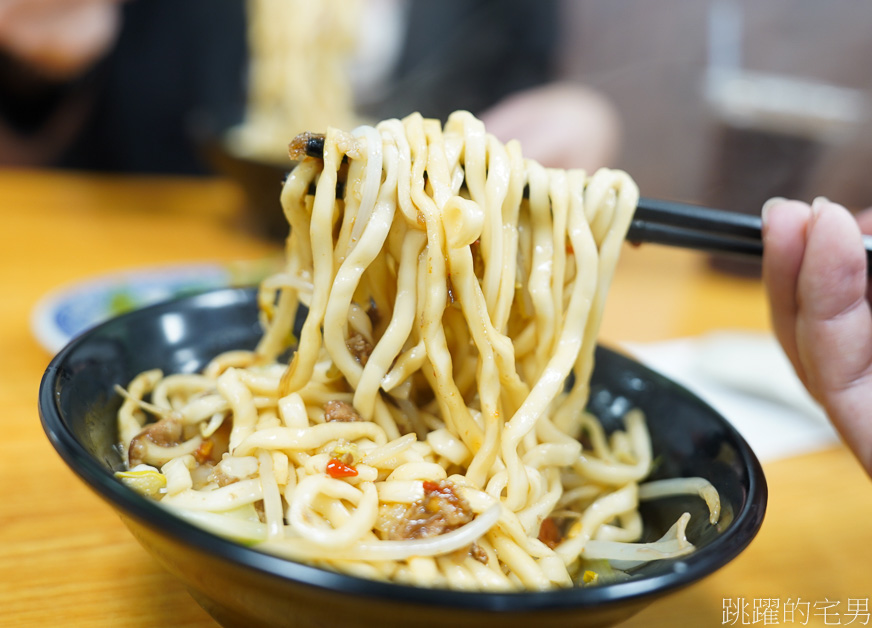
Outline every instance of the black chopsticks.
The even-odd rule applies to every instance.
[[[762,226],[760,217],[741,213],[719,210],[689,204],[641,197],[639,201],[626,238],[630,243],[653,243],[718,253],[727,253],[758,257],[762,255]]]
[[[626,238],[630,243],[653,243],[721,254],[728,254],[746,257],[761,257],[763,251],[761,218],[757,216],[670,201],[651,199],[642,197],[639,201]],[[872,237],[864,236],[868,267],[872,273]]]
[[[626,236],[627,241],[634,244],[652,243],[702,251],[724,255],[736,255],[748,258],[761,258],[763,253],[762,232],[762,222],[759,216],[677,202],[641,197]],[[323,156],[325,135],[315,133],[305,133],[296,137],[289,147],[292,158],[299,159],[306,156],[319,158]],[[872,275],[872,236],[864,236],[868,272]]]

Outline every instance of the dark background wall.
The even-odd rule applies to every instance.
[[[759,194],[771,192],[810,199],[820,193],[854,208],[872,206],[872,116],[868,116],[841,140],[821,146],[805,159],[796,159],[800,149],[786,141],[777,146],[762,147],[765,157],[755,159],[754,153],[761,154],[760,143],[736,141],[735,131],[722,124],[704,97],[707,58],[709,13],[714,2],[695,0],[564,0],[562,68],[566,76],[592,85],[610,97],[623,117],[624,133],[619,163],[639,181],[643,195],[716,203],[753,204],[756,212]],[[872,4],[853,0],[734,0],[725,4],[741,13],[741,62],[744,69],[782,74],[851,88],[866,97],[872,87]],[[748,181],[747,186],[737,185],[736,180]]]

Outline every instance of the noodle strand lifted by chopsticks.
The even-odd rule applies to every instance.
[[[152,370],[131,383],[119,416],[122,445],[130,460],[126,480],[193,522],[272,553],[363,576],[429,586],[503,589],[569,586],[591,559],[647,560],[691,552],[683,521],[659,542],[641,544],[640,491],[648,499],[681,492],[703,495],[715,514],[717,495],[704,479],[639,487],[650,470],[653,455],[643,415],[637,409],[627,414],[625,429],[608,436],[584,409],[604,298],[637,200],[637,187],[625,172],[603,169],[593,174],[547,169],[522,157],[518,143],[501,144],[468,112],[454,112],[444,126],[416,114],[347,132],[331,128],[326,133],[322,158],[304,157],[287,179],[281,198],[290,227],[285,269],[263,282],[258,296],[265,333],[254,351],[220,355],[197,378],[173,381]],[[299,308],[305,307],[302,328],[293,330]],[[279,359],[288,348],[294,353],[287,367]],[[171,449],[182,453],[168,462],[164,453]],[[581,447],[582,431],[593,447]]]

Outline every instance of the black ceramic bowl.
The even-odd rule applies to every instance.
[[[351,577],[274,557],[212,535],[175,517],[151,501],[130,490],[112,476],[122,465],[116,449],[116,414],[120,401],[112,386],[126,383],[141,370],[158,367],[168,372],[194,372],[219,351],[253,346],[259,336],[254,290],[226,289],[149,307],[106,322],[74,340],[53,359],[44,376],[39,393],[39,408],[45,432],[60,455],[85,483],[113,507],[140,542],[166,568],[181,579],[198,602],[224,626],[373,626],[530,627],[604,626],[619,623],[657,598],[710,574],[738,555],[749,544],[762,523],[768,493],[761,467],[745,441],[715,411],[681,387],[620,354],[601,348],[597,352],[590,407],[608,426],[633,405],[647,412],[657,462],[654,477],[704,476],[718,488],[723,502],[723,517],[716,528],[708,524],[704,506],[699,498],[672,498],[645,504],[642,512],[648,539],[658,538],[685,509],[694,515],[688,534],[699,550],[682,558],[650,563],[634,572],[628,581],[596,587],[505,594],[461,592],[418,588]]]

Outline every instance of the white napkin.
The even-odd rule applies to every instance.
[[[708,403],[730,421],[748,442],[761,461],[775,460],[830,447],[840,439],[823,411],[805,390],[773,336],[766,333],[724,330],[702,336],[651,343],[627,343],[624,349],[648,366],[679,383]]]

